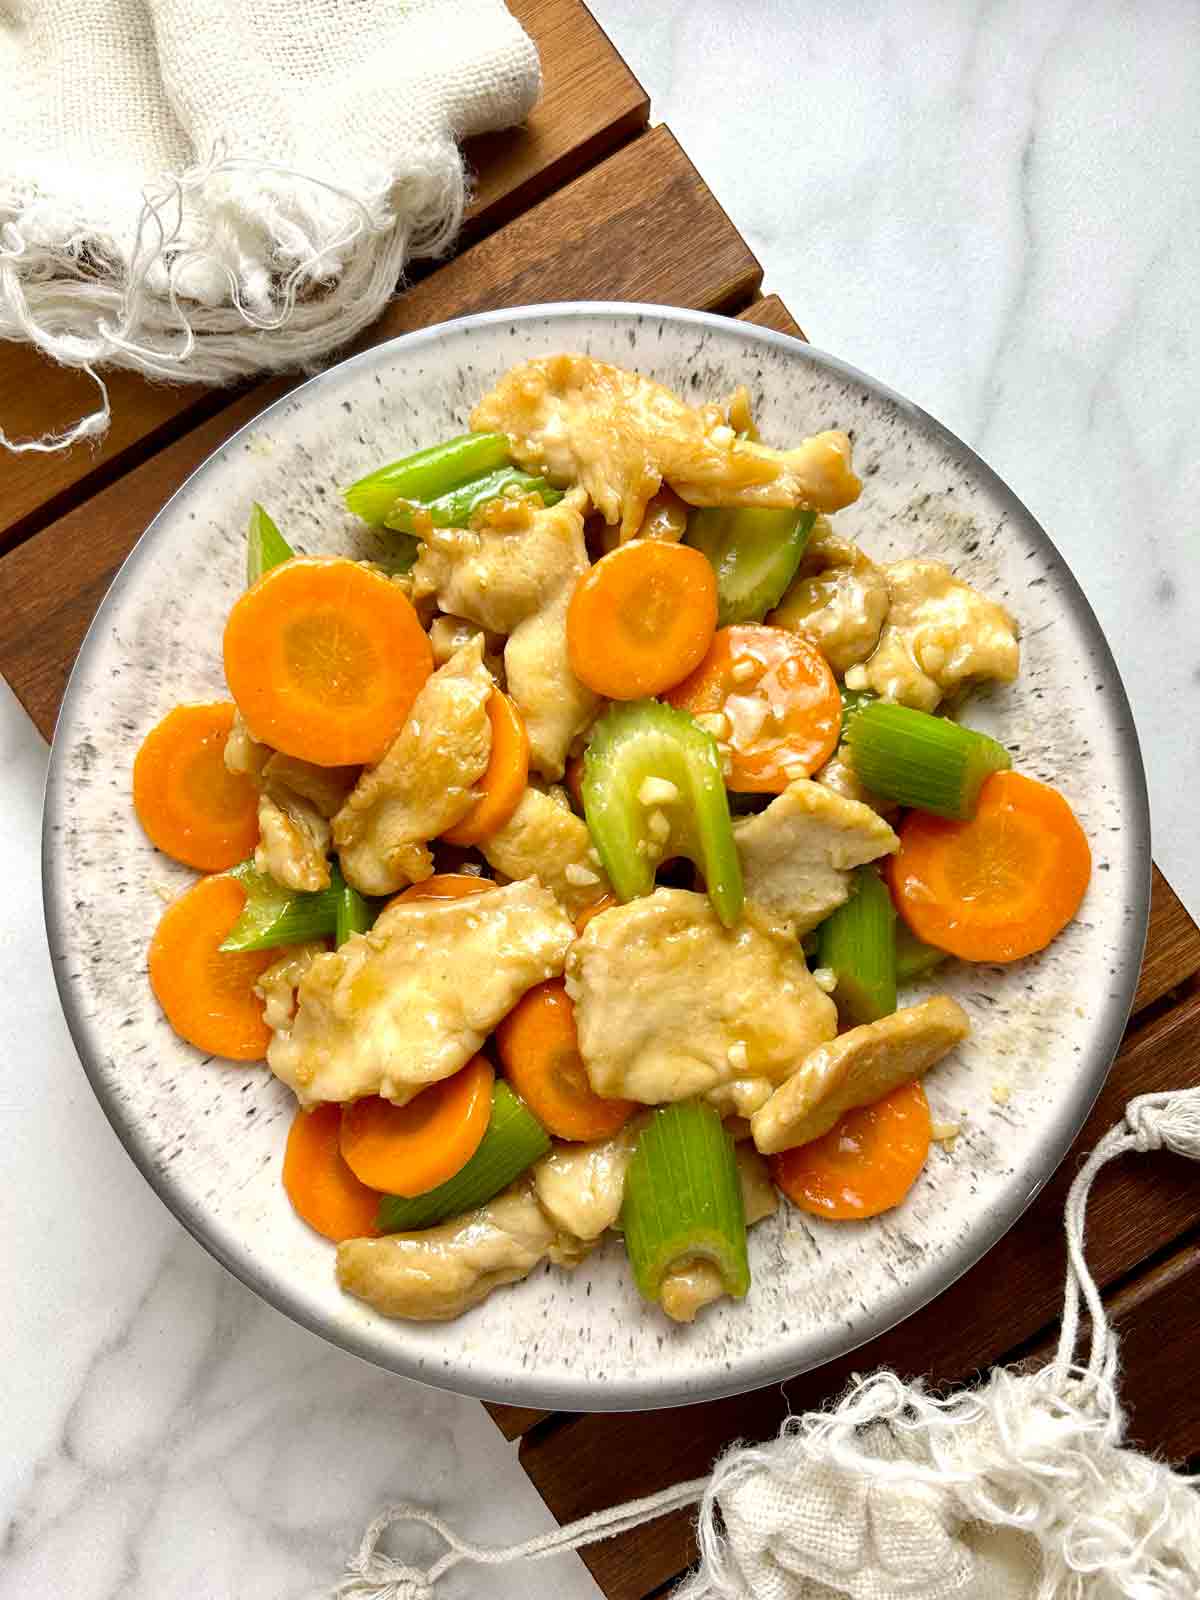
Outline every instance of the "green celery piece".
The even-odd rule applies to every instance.
[[[837,980],[833,995],[842,1024],[851,1027],[880,1020],[897,1009],[897,983],[895,930],[897,918],[889,890],[873,866],[856,869],[851,898],[819,925],[817,964],[832,969]]]
[[[246,577],[247,587],[251,586],[267,571],[293,558],[295,553],[283,537],[274,521],[260,503],[254,501],[248,523]]]
[[[716,742],[688,713],[650,699],[611,705],[593,728],[584,757],[582,788],[585,816],[594,843],[617,895],[624,901],[653,891],[656,861],[684,855],[700,869],[719,919],[728,928],[738,921],[743,903],[743,884]],[[642,805],[638,793],[647,778],[667,779],[678,789],[678,798],[669,805]],[[657,842],[648,831],[648,817],[658,809],[670,822],[669,838]]]
[[[337,898],[335,914],[335,941],[339,948],[353,933],[365,933],[371,928],[378,914],[376,908],[357,891],[347,884],[343,883]]]
[[[849,690],[843,685],[840,689],[842,712],[840,738],[844,739],[851,721],[865,706],[874,702],[879,697],[870,691],[865,690],[857,691]]]
[[[754,508],[704,508],[690,514],[685,540],[707,556],[717,576],[719,626],[760,620],[777,605],[797,571],[815,521],[815,511],[795,509],[777,510]]]
[[[509,462],[509,444],[506,434],[469,433],[420,451],[368,474],[342,492],[350,511],[372,525],[382,524],[398,501],[423,502],[434,500],[471,479],[496,470]]]
[[[414,531],[414,513],[425,512],[434,527],[467,527],[473,514],[488,502],[515,489],[524,495],[537,494],[547,508],[562,499],[562,492],[546,481],[509,465],[472,479],[436,498],[426,501],[403,501],[395,504],[384,519],[384,526],[390,530],[412,535]]]
[[[871,793],[905,806],[955,820],[968,820],[974,815],[983,783],[995,771],[1011,768],[1011,757],[1000,743],[983,734],[963,727],[951,720],[877,699],[857,711],[851,719],[845,741],[849,762],[861,782]]]
[[[331,887],[313,892],[295,892],[280,886],[268,875],[254,867],[252,858],[230,869],[228,875],[238,880],[246,890],[246,901],[241,913],[219,948],[226,952],[258,951],[291,945],[335,934],[338,900],[345,886],[336,867],[331,870]]]
[[[389,1195],[381,1197],[377,1223],[382,1233],[417,1231],[475,1210],[502,1191],[536,1161],[551,1150],[551,1140],[540,1123],[504,1081],[498,1081],[493,1085],[492,1114],[484,1136],[472,1157],[454,1177],[424,1194],[411,1198]]]
[[[373,559],[390,576],[402,575],[410,571],[415,564],[421,549],[421,541],[409,534],[390,530],[386,548],[377,553]]]
[[[949,958],[948,953],[919,939],[901,918],[896,927],[896,975],[899,985],[914,981],[935,968]]]
[[[750,1287],[743,1199],[733,1143],[715,1109],[699,1101],[684,1101],[654,1111],[640,1136],[628,1168],[621,1217],[626,1248],[639,1291],[647,1300],[658,1301],[664,1277],[673,1266],[700,1258],[710,1261],[718,1268],[726,1294],[742,1299]]]

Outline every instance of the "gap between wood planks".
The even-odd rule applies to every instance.
[[[646,92],[580,0],[510,0],[510,8],[538,45],[543,67],[543,94],[525,126],[468,140],[464,153],[474,177],[474,197],[456,248],[462,252],[641,133],[650,118]],[[235,401],[246,387],[219,390],[193,385],[153,384],[126,370],[106,374],[113,406],[113,425],[100,445],[82,444],[59,455],[2,456],[4,494],[0,504],[0,546],[18,543]],[[95,405],[96,388],[83,373],[51,363],[27,345],[0,345],[0,405],[10,437],[35,437],[60,428]],[[418,263],[411,276],[415,283],[443,270],[442,263]]]

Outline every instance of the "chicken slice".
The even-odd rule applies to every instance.
[[[264,1020],[270,1029],[278,1031],[288,1028],[295,1016],[298,986],[316,957],[326,952],[325,944],[316,940],[285,948],[281,957],[261,974],[255,986],[255,992],[264,1003]]]
[[[848,1110],[872,1103],[903,1084],[919,1078],[969,1034],[969,1019],[961,1006],[947,997],[936,997],[898,1011],[874,1023],[856,1027],[812,1051],[751,1120],[754,1142],[760,1151],[767,1155],[810,1142],[827,1133]]]
[[[543,1259],[574,1267],[587,1253],[587,1245],[557,1229],[540,1207],[528,1179],[520,1180],[477,1211],[420,1232],[348,1240],[338,1246],[336,1267],[339,1286],[386,1317],[412,1320],[447,1321],[481,1303],[495,1288],[525,1278]]]
[[[810,539],[797,574],[777,609],[766,619],[771,624],[804,634],[822,651],[835,675],[841,678],[849,668],[867,659],[876,647],[890,604],[888,583],[883,571],[854,544],[835,535],[824,518]]]
[[[795,780],[760,813],[737,821],[733,831],[742,866],[746,899],[770,922],[798,936],[812,929],[850,896],[850,870],[898,849],[899,841],[891,827],[872,809],[810,779]]]
[[[485,508],[472,529],[431,529],[414,569],[415,592],[436,595],[439,608],[495,633],[509,635],[504,654],[507,687],[529,730],[532,766],[548,779],[561,776],[571,742],[588,724],[600,702],[571,672],[566,645],[566,612],[576,581],[589,565],[583,530],[584,495],[576,490],[548,510],[528,501],[497,501]]]
[[[554,893],[572,917],[601,898],[610,888],[607,878],[593,855],[590,833],[583,820],[544,791],[529,786],[507,824],[480,842],[479,849],[493,868],[513,881],[536,875]]]
[[[555,1226],[587,1242],[595,1239],[616,1223],[622,1206],[626,1173],[643,1124],[641,1117],[632,1120],[612,1138],[587,1144],[556,1142],[552,1151],[535,1165],[532,1176],[538,1201]]]
[[[660,888],[651,895],[597,914],[571,948],[567,963],[567,990],[573,1000],[581,1055],[592,1086],[598,1094],[654,1104],[684,1099],[746,1080],[767,1085],[780,1083],[808,1051],[837,1032],[835,1003],[816,986],[794,942],[778,938],[745,921],[733,929],[723,928],[706,895]]]
[[[580,355],[565,354],[531,361],[513,369],[478,403],[471,417],[472,428],[507,432],[517,462],[560,483],[579,483],[609,524],[620,523],[623,540],[637,535],[647,506],[664,480],[682,499],[692,505],[809,506],[832,512],[856,500],[861,487],[850,466],[851,448],[847,434],[832,430],[805,440],[794,450],[777,452],[750,440],[739,440],[716,406],[694,409],[668,389],[639,374]]]
[[[664,1277],[660,1291],[660,1303],[664,1312],[675,1321],[690,1323],[704,1307],[724,1297],[724,1290],[719,1271],[712,1262],[702,1258],[693,1258],[675,1265]],[[764,1160],[751,1145],[740,1144],[735,1151],[741,1183],[746,1224],[748,1228],[776,1211],[778,1195]]]
[[[300,980],[294,1020],[276,1032],[266,1052],[269,1067],[307,1105],[322,1101],[345,1101],[375,1093],[402,1105],[427,1085],[451,1075],[475,1054],[498,1022],[532,985],[559,975],[573,935],[572,923],[549,890],[531,879],[457,900],[416,900],[388,907],[366,935],[353,935],[339,949],[316,956]]]
[[[432,858],[426,844],[462,818],[477,798],[473,786],[486,772],[491,750],[491,728],[486,708],[495,683],[482,661],[483,637],[479,634],[427,680],[414,702],[404,726],[378,765],[365,771],[332,824],[344,878],[364,894],[385,895],[432,875]]]
[[[989,679],[1012,682],[1018,674],[1020,655],[1015,623],[1008,611],[953,575],[941,562],[914,558],[885,567],[891,600],[888,617],[874,654],[846,680],[848,688],[869,688],[884,698],[924,711],[933,711],[942,699],[971,681]]]
[[[323,768],[279,753],[252,738],[240,715],[236,714],[224,750],[224,763],[229,771],[250,777],[260,791],[258,814],[260,840],[255,852],[255,866],[285,888],[300,891],[316,891],[330,886],[328,854],[332,841],[329,820],[344,803],[359,773],[356,767]]]

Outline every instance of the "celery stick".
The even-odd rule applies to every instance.
[[[246,576],[247,587],[252,586],[266,571],[293,558],[294,552],[282,535],[273,520],[259,502],[253,502],[248,528]]]
[[[344,490],[343,495],[350,511],[372,525],[381,524],[399,501],[424,502],[438,498],[472,478],[498,469],[509,461],[508,438],[502,434],[466,434],[418,452],[368,474]]]
[[[719,627],[746,621],[759,621],[779,602],[795,575],[816,518],[812,510],[713,507],[694,511],[689,518],[685,540],[707,556],[717,576]]]
[[[896,928],[896,977],[899,984],[911,982],[932,970],[949,958],[948,953],[919,939],[900,918]]]
[[[743,1201],[733,1144],[715,1109],[697,1100],[672,1104],[654,1112],[640,1136],[628,1169],[621,1218],[627,1252],[638,1288],[647,1300],[658,1300],[664,1278],[672,1267],[703,1258],[717,1266],[726,1294],[740,1298],[747,1293],[750,1282]]]
[[[437,498],[425,501],[404,500],[396,503],[384,519],[384,526],[390,530],[410,534],[415,532],[417,514],[424,513],[434,527],[467,527],[472,515],[488,502],[516,491],[522,495],[537,494],[547,508],[562,499],[562,491],[551,486],[547,480],[531,475],[511,466],[505,466],[496,471],[471,479]]]
[[[656,863],[672,857],[685,856],[702,871],[709,896],[724,926],[733,926],[742,912],[743,884],[716,742],[688,713],[650,699],[611,705],[592,730],[584,758],[582,792],[587,826],[616,893],[624,901],[653,891]],[[674,800],[644,804],[640,797],[646,779],[666,780],[675,790]],[[665,817],[669,832],[657,839],[649,828],[652,813]]]
[[[848,1027],[880,1020],[896,1010],[896,915],[889,890],[873,867],[864,865],[854,873],[854,886],[850,899],[819,924],[817,965],[830,968],[838,979],[833,994],[841,1021]]]
[[[942,717],[878,700],[862,707],[851,717],[845,740],[849,761],[861,782],[873,794],[906,806],[956,820],[969,820],[974,814],[983,782],[991,773],[1011,767],[1011,757],[997,741]]]
[[[424,1194],[410,1198],[389,1195],[381,1197],[378,1225],[382,1232],[391,1233],[423,1229],[474,1210],[493,1198],[551,1149],[551,1140],[542,1126],[504,1081],[497,1081],[493,1087],[492,1112],[487,1130],[473,1156],[454,1177]]]
[[[332,935],[336,932],[338,900],[346,886],[336,868],[332,869],[332,885],[326,890],[298,893],[281,887],[268,875],[258,871],[250,859],[229,870],[229,875],[241,882],[246,892],[246,904],[220,948],[228,953],[271,949]]]
[[[371,928],[378,913],[372,905],[352,887],[343,883],[337,898],[335,917],[335,941],[339,948],[353,933],[365,933]]]

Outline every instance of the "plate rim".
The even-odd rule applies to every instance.
[[[661,1409],[725,1398],[788,1380],[852,1353],[924,1308],[982,1259],[1017,1222],[1065,1157],[1096,1102],[1117,1054],[1134,999],[1147,937],[1152,877],[1151,832],[1145,765],[1129,699],[1108,639],[1072,569],[1042,525],[1006,481],[973,449],[930,413],[861,369],[791,334],[717,313],[643,302],[598,300],[552,302],[486,311],[416,329],[360,351],[320,371],[264,408],[204,457],[157,511],[118,568],[81,642],[59,706],[46,774],[41,835],[41,876],[45,927],[59,1001],[83,1071],[114,1132],[154,1193],[199,1244],[258,1297],[332,1345],[413,1381],[492,1403],[601,1413]],[[521,1370],[494,1382],[468,1373],[460,1377],[400,1351],[379,1351],[368,1332],[328,1325],[287,1290],[259,1282],[250,1261],[241,1261],[220,1245],[139,1145],[134,1124],[108,1094],[96,1062],[103,1048],[69,981],[62,949],[66,907],[57,897],[52,865],[55,805],[64,788],[65,729],[90,655],[116,601],[133,580],[158,528],[201,473],[282,407],[303,404],[303,396],[351,368],[369,368],[382,359],[483,328],[542,319],[657,319],[731,334],[745,344],[773,346],[864,388],[894,406],[905,421],[919,423],[964,464],[1042,541],[1086,635],[1093,660],[1104,669],[1119,723],[1120,769],[1133,848],[1131,897],[1118,948],[1118,992],[1106,1005],[1104,1025],[1090,1043],[1090,1072],[1082,1076],[1073,1114],[1062,1120],[1049,1144],[1045,1167],[1035,1183],[998,1207],[898,1314],[865,1319],[848,1339],[834,1339],[809,1361],[763,1354],[739,1366],[736,1378],[714,1368],[709,1383],[687,1378],[677,1385],[641,1378],[572,1390],[569,1378],[542,1380]]]

